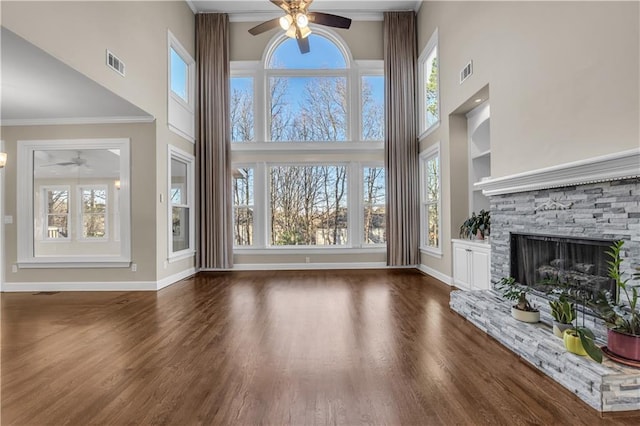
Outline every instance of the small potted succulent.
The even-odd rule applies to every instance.
[[[504,298],[516,302],[516,304],[511,307],[511,314],[514,319],[529,323],[537,323],[540,319],[540,311],[531,305],[527,298],[528,289],[520,284],[516,283],[514,277],[506,277],[501,279],[496,288],[501,291]]]
[[[623,302],[616,302],[610,293],[600,297],[597,305],[600,315],[605,321],[608,328],[607,343],[607,350],[613,354],[628,360],[640,362],[640,311],[638,307],[638,287],[631,285],[631,277],[625,277],[626,273],[620,270],[622,262],[621,253],[624,241],[616,241],[607,253],[611,259],[607,262],[609,266],[608,275],[615,281],[620,298]],[[633,276],[633,280],[640,280],[640,272],[636,272]]]
[[[473,211],[471,216],[463,222],[460,228],[460,237],[467,239],[478,239],[482,240],[490,234],[490,212],[486,211],[483,208],[477,215]]]
[[[553,331],[556,336],[560,338],[563,338],[564,331],[573,327],[573,323],[576,319],[576,309],[575,304],[571,301],[567,300],[567,295],[562,293],[558,299],[549,301],[550,311],[551,315],[553,318]]]

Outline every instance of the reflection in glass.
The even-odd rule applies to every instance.
[[[172,209],[172,242],[173,252],[185,250],[189,248],[189,207],[178,207],[174,206]]]
[[[35,150],[33,152],[33,172],[34,256],[56,256],[119,255],[121,251],[120,236],[110,235],[108,231],[112,225],[115,230],[120,230],[120,218],[119,205],[114,202],[120,194],[113,182],[121,179],[120,168],[120,149],[70,149]]]
[[[183,250],[189,249],[189,212],[187,186],[187,163],[174,158],[171,158],[171,178],[170,199],[172,206],[172,247],[174,253]]]

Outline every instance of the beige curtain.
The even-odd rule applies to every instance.
[[[417,106],[416,97],[416,80],[417,44],[416,21],[414,12],[385,12],[384,17],[385,108],[385,151],[387,211],[387,265],[392,266],[403,266],[419,264],[419,204],[418,147],[416,121]]]
[[[198,266],[203,269],[224,269],[233,267],[233,239],[231,185],[229,97],[229,20],[227,14],[197,14],[196,19],[196,40],[197,80],[199,88],[198,129],[198,136],[196,144],[196,163],[198,204],[197,208],[198,228]]]

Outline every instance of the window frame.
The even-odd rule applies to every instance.
[[[195,157],[189,153],[169,144],[168,146],[167,165],[167,257],[167,261],[171,263],[194,256],[196,252],[195,247],[195,177],[194,173]],[[188,234],[188,248],[181,250],[173,251],[173,207],[187,208],[189,225]],[[175,160],[186,165],[186,203],[174,204],[171,198],[172,182],[172,160]]]
[[[364,212],[365,203],[364,200],[365,193],[364,189],[364,168],[383,168],[385,175],[385,182],[386,180],[386,170],[383,163],[371,162],[364,162],[360,163],[359,190],[360,190],[361,200],[359,216],[361,221],[359,227],[360,232],[361,236],[361,242],[363,247],[386,247],[386,224],[385,227],[385,244],[375,243],[366,243],[366,237],[364,233],[364,218],[361,216]],[[387,201],[386,194],[386,184],[385,186],[385,197],[384,201],[385,209],[385,217],[387,213],[386,208]]]
[[[419,154],[419,160],[420,168],[420,246],[421,252],[438,258],[442,257],[442,195],[442,166],[440,145],[440,140]],[[428,186],[427,181],[429,177],[427,169],[428,162],[436,158],[438,159],[438,172],[437,176],[438,182],[438,199],[435,203],[438,210],[438,239],[439,245],[436,247],[430,246],[427,237],[428,230],[429,208],[434,202],[428,200],[427,191]]]
[[[129,267],[131,263],[131,219],[130,180],[131,173],[130,160],[130,138],[105,138],[100,139],[28,140],[18,140],[17,171],[17,190],[20,195],[17,202],[18,231],[17,254],[17,265],[21,268],[88,268],[92,267],[109,268],[118,268]],[[118,254],[54,255],[36,255],[34,250],[36,243],[34,221],[38,212],[34,211],[34,194],[36,190],[34,182],[34,152],[40,150],[70,150],[75,151],[84,149],[107,150],[119,150],[119,178],[121,185],[119,196],[120,221],[119,238],[114,238],[118,243]],[[69,191],[71,216],[76,212],[73,199],[74,192]],[[69,233],[75,232],[75,225],[69,223]]]
[[[167,29],[167,119],[168,129],[195,144],[195,85],[196,87],[195,73],[196,63],[194,59],[173,34]],[[171,84],[172,80],[171,51],[174,50],[187,66],[187,99],[186,101],[172,90]]]
[[[254,142],[231,142],[232,168],[253,167],[254,177],[254,230],[252,246],[234,246],[234,251],[239,254],[257,254],[300,253],[312,254],[329,253],[361,253],[384,252],[386,245],[363,244],[363,232],[360,228],[362,221],[359,217],[363,208],[362,165],[384,167],[384,142],[380,140],[374,141],[361,141],[361,76],[377,75],[384,76],[384,62],[380,60],[353,61],[345,42],[331,30],[312,25],[313,32],[326,38],[334,43],[345,57],[347,68],[341,69],[314,70],[268,69],[269,62],[274,51],[287,37],[282,33],[276,34],[268,44],[261,61],[232,61],[230,77],[252,77],[254,84]],[[327,166],[347,166],[348,244],[337,246],[304,246],[300,245],[282,246],[270,245],[270,215],[268,179],[271,166],[297,166],[329,165]],[[270,101],[268,91],[268,79],[273,75],[286,75],[294,76],[344,75],[347,79],[347,140],[323,142],[269,141],[270,130],[269,125]]]
[[[42,242],[60,242],[71,241],[72,231],[72,227],[73,225],[71,212],[72,208],[71,203],[71,189],[69,185],[44,185],[40,187],[40,196],[42,197],[41,206],[41,219],[43,224],[42,237]],[[66,191],[67,193],[67,237],[59,238],[50,238],[48,235],[48,219],[51,214],[49,213],[47,199],[48,201],[48,192],[53,190],[54,191]]]
[[[418,59],[418,86],[419,108],[419,118],[418,122],[419,126],[418,132],[420,141],[425,138],[439,127],[441,120],[441,98],[440,94],[441,84],[440,86],[441,66],[438,38],[438,29],[436,28],[425,46]],[[438,101],[437,106],[438,116],[436,121],[427,127],[426,94],[426,88],[427,78],[426,73],[428,66],[428,60],[435,49],[438,62],[438,68],[437,97]]]
[[[109,229],[110,221],[109,219],[110,215],[110,206],[109,187],[105,184],[90,184],[86,185],[78,185],[76,190],[77,194],[77,204],[78,218],[76,222],[77,230],[77,241],[92,242],[108,242],[110,238],[110,227]],[[105,210],[104,214],[105,232],[104,237],[85,237],[83,232],[84,226],[84,219],[85,215],[84,208],[83,191],[86,189],[97,189],[105,191]]]

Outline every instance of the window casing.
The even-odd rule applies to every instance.
[[[168,125],[169,129],[188,140],[194,143],[195,139],[195,61],[172,33],[168,31],[168,105]]]
[[[267,48],[262,62],[231,62],[231,99],[242,100],[244,107],[240,110],[231,105],[232,117],[232,160],[234,172],[234,213],[235,247],[240,250],[286,249],[323,250],[374,248],[385,244],[368,242],[364,237],[364,210],[363,167],[382,168],[384,152],[380,128],[373,133],[376,137],[364,138],[362,87],[368,78],[376,78],[378,109],[383,115],[383,61],[353,61],[343,43],[331,30],[313,27],[310,52],[301,62],[295,57],[290,64],[285,60],[297,54],[297,45],[282,34],[275,36]],[[299,193],[309,195],[300,205],[289,204],[280,186],[286,182],[297,183]],[[292,209],[298,212],[286,221],[279,210]],[[249,126],[234,121],[233,117],[248,117]],[[323,188],[329,180],[333,184],[330,197]],[[293,103],[289,98],[300,98],[300,102]],[[248,169],[250,180],[243,176]],[[276,115],[284,110],[286,117]],[[374,207],[379,209],[380,199]],[[321,127],[330,121],[331,126]]]
[[[108,210],[108,189],[106,185],[86,185],[78,187],[79,215],[79,219],[78,223],[79,227],[78,232],[79,239],[91,240],[108,239],[108,227],[109,223]]]
[[[441,205],[441,182],[440,159],[440,144],[439,142],[429,148],[420,155],[420,180],[421,202],[421,249],[425,252],[432,255],[438,256],[442,256],[441,241],[442,218]]]
[[[438,43],[438,30],[436,29],[425,47],[418,60],[419,70],[418,81],[419,79],[419,111],[420,115],[419,120],[419,133],[421,139],[425,137],[438,127],[440,122],[440,99],[439,68]]]
[[[194,221],[195,217],[194,206],[194,157],[189,154],[170,145],[168,159],[168,192],[169,196],[168,209],[168,258],[170,262],[190,257],[195,253],[195,242]]]
[[[18,223],[17,264],[22,268],[43,268],[128,267],[131,261],[130,182],[129,139],[76,139],[72,140],[38,140],[18,141],[18,160],[17,189],[22,196],[18,198],[17,209]]]
[[[69,186],[60,186],[56,187],[46,186],[41,187],[42,193],[42,210],[43,217],[42,222],[45,226],[42,227],[44,234],[42,239],[57,241],[70,239],[70,207]]]

